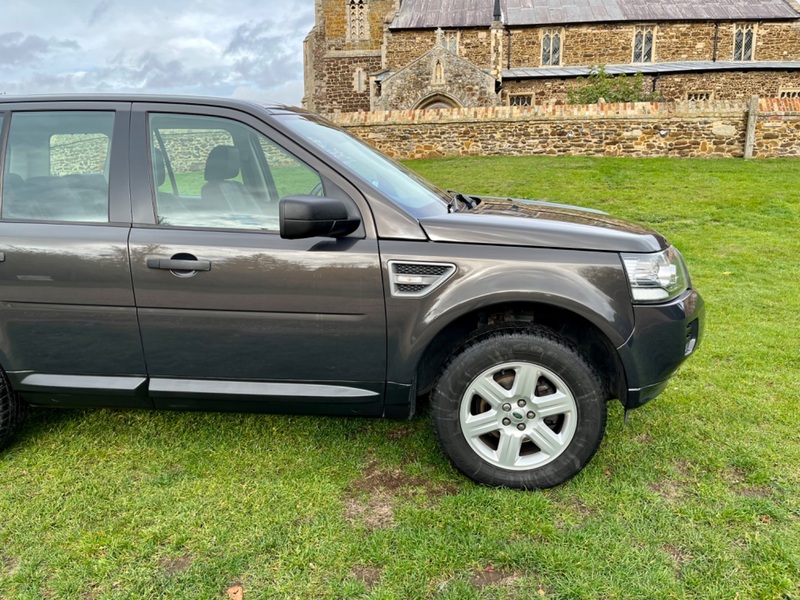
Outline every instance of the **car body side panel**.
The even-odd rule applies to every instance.
[[[596,325],[615,347],[623,344],[633,329],[633,314],[624,273],[618,255],[613,253],[506,247],[499,246],[381,241],[381,252],[384,269],[388,269],[388,261],[413,261],[449,262],[457,266],[456,274],[430,295],[420,299],[392,297],[387,289],[387,311],[389,327],[389,381],[399,383],[411,382],[421,355],[434,337],[449,324],[463,315],[494,305],[510,303],[537,303],[554,306],[571,311]]]
[[[277,381],[383,381],[385,374],[385,328],[382,285],[375,240],[284,240],[274,234],[251,232],[198,231],[163,228],[136,228],[131,235],[132,268],[149,376]],[[209,271],[178,277],[169,270],[148,268],[147,258],[167,258],[185,252],[212,263]]]
[[[130,227],[130,197],[128,177],[127,131],[129,123],[129,103],[65,102],[36,103],[35,108],[51,111],[68,110],[99,110],[116,112],[109,162],[109,223],[52,222],[28,220],[3,220],[0,224],[0,361],[14,384],[32,373],[107,376],[144,376],[145,370],[134,303],[127,244]],[[9,109],[32,110],[30,105],[10,104]],[[4,156],[0,154],[0,165],[5,166]]]

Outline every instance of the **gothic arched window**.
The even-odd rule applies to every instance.
[[[366,0],[348,0],[347,7],[347,36],[348,40],[364,40],[369,38],[368,29],[367,6]]]

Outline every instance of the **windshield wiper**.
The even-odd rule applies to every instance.
[[[456,212],[460,209],[459,202],[463,203],[466,207],[467,211],[473,209],[480,203],[480,199],[478,197],[470,196],[450,190],[446,192],[451,195],[451,199],[448,203],[448,212]]]

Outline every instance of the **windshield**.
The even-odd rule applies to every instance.
[[[314,145],[365,180],[416,218],[446,213],[449,195],[406,167],[385,156],[370,146],[338,128],[304,115],[293,114],[286,116],[280,120],[294,133]]]

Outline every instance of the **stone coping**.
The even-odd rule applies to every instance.
[[[735,100],[660,102],[614,103],[583,105],[546,105],[526,107],[510,106],[423,110],[366,111],[347,113],[335,113],[327,117],[336,124],[347,126],[411,123],[431,123],[555,119],[566,119],[646,117],[673,117],[678,116],[695,118],[733,116],[740,115],[747,110],[747,100]],[[759,113],[770,115],[790,115],[796,113],[800,116],[800,98],[783,99],[775,98],[761,98],[759,102]]]

